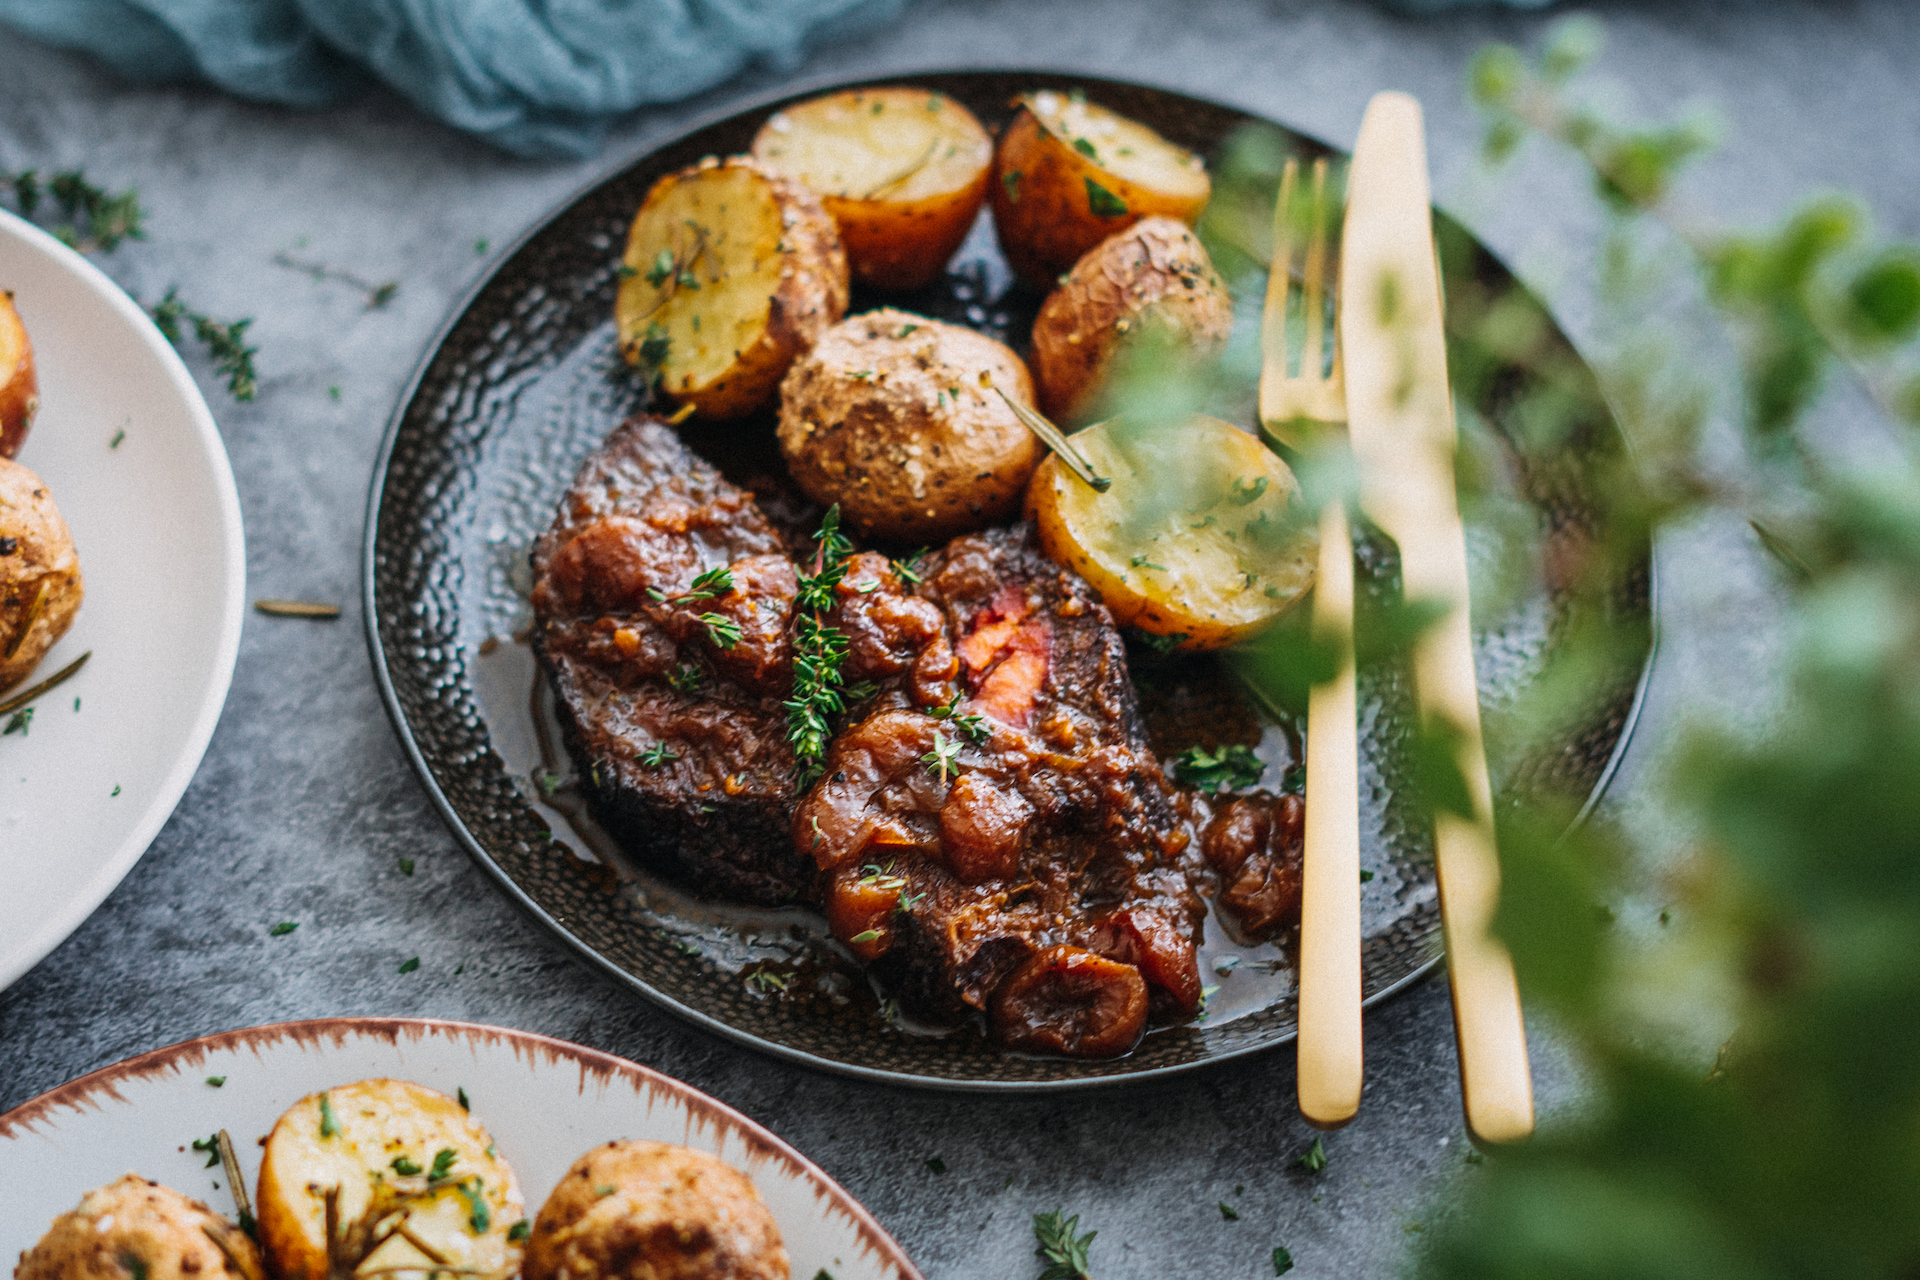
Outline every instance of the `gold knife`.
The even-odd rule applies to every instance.
[[[1525,1137],[1533,1128],[1532,1092],[1518,991],[1510,955],[1488,931],[1499,893],[1499,872],[1472,654],[1467,563],[1454,479],[1456,429],[1447,374],[1441,288],[1433,237],[1423,119],[1417,100],[1390,91],[1374,96],[1364,115],[1349,174],[1342,248],[1340,325],[1350,437],[1359,472],[1361,509],[1399,545],[1405,598],[1445,603],[1447,615],[1416,642],[1411,656],[1417,708],[1423,723],[1448,723],[1456,732],[1457,761],[1475,814],[1471,821],[1444,812],[1434,815],[1435,857],[1467,1127],[1477,1142],[1503,1142]]]

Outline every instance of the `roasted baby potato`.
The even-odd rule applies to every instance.
[[[162,1185],[130,1173],[85,1195],[76,1208],[58,1216],[38,1243],[21,1255],[14,1280],[215,1280],[262,1280],[264,1273],[258,1248],[244,1233],[204,1205]]]
[[[1226,342],[1234,320],[1232,296],[1214,270],[1202,243],[1187,226],[1173,218],[1149,217],[1106,239],[1080,259],[1043,304],[1033,326],[1030,359],[1042,411],[1059,423],[1080,420],[1092,408],[1117,348],[1153,325],[1166,329],[1180,344],[1214,350]]]
[[[622,1140],[598,1146],[575,1161],[538,1213],[527,1246],[523,1280],[789,1280],[789,1260],[776,1225],[749,1177],[713,1156],[684,1147],[650,1141]]]
[[[1141,430],[1119,420],[1090,427],[1069,437],[1097,474],[1112,479],[1112,489],[1099,494],[1051,455],[1035,472],[1026,507],[1049,558],[1078,572],[1098,591],[1119,624],[1177,640],[1179,649],[1212,649],[1243,639],[1291,609],[1313,585],[1318,535],[1293,500],[1299,486],[1289,468],[1251,434],[1215,418],[1197,417],[1180,424]]]
[[[512,1169],[495,1154],[488,1131],[455,1100],[425,1086],[394,1079],[370,1079],[304,1097],[279,1119],[267,1140],[259,1178],[256,1209],[259,1238],[269,1266],[278,1280],[331,1280],[329,1256],[347,1260],[347,1271],[362,1275],[418,1268],[417,1280],[436,1269],[453,1268],[463,1277],[507,1277],[520,1265],[523,1203]],[[404,1215],[406,1233],[387,1231],[396,1215]],[[329,1213],[337,1223],[335,1240],[327,1240]]]
[[[1049,91],[1027,94],[996,148],[990,196],[999,242],[1012,268],[1032,285],[1049,287],[1084,254],[1116,232],[1147,216],[1167,216],[1192,225],[1205,207],[1211,190],[1202,158],[1171,143],[1147,127],[1086,101],[1083,96]]]
[[[809,354],[796,362],[781,386],[780,445],[794,480],[818,503],[838,503],[846,520],[862,535],[899,542],[933,542],[1004,519],[1016,509],[1041,452],[1036,441],[994,390],[1031,405],[1033,384],[1024,365],[1011,349],[972,330],[891,308],[851,317],[828,331]]]
[[[0,291],[0,458],[15,457],[25,439],[39,406],[37,379],[32,348],[25,328],[14,305],[12,292]]]
[[[30,469],[0,457],[0,691],[21,681],[69,628],[85,593],[79,563],[70,533],[45,483]]]
[[[966,235],[985,199],[993,149],[991,137],[971,112],[945,94],[913,87],[842,91],[804,102],[772,115],[755,137],[751,155],[766,167],[801,181],[817,193],[838,225],[853,280],[881,289],[915,289],[937,278]]]
[[[833,221],[812,192],[795,180],[772,173],[746,157],[709,159],[658,181],[631,223],[615,310],[619,343],[626,360],[653,372],[663,393],[708,418],[735,418],[762,404],[795,358],[846,312],[849,286],[846,259]]]

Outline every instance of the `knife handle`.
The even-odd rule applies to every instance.
[[[1363,1074],[1361,998],[1357,716],[1352,635],[1354,562],[1346,512],[1340,502],[1329,502],[1321,513],[1319,560],[1313,600],[1313,631],[1340,646],[1339,670],[1333,677],[1309,690],[1302,903],[1298,990],[1297,1087],[1301,1116],[1318,1129],[1336,1129],[1352,1121],[1359,1107]]]
[[[1456,755],[1476,817],[1471,822],[1444,811],[1435,815],[1435,858],[1467,1127],[1476,1142],[1497,1143],[1521,1139],[1533,1130],[1533,1103],[1523,1019],[1511,956],[1489,931],[1498,898],[1500,875],[1492,822],[1492,806],[1474,671],[1464,539],[1456,506],[1444,515],[1451,524],[1444,535],[1401,543],[1403,585],[1407,599],[1440,599],[1452,606],[1446,616],[1415,643],[1413,657],[1416,702],[1423,720],[1444,719],[1461,730]]]

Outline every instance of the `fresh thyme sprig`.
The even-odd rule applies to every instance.
[[[927,709],[927,714],[937,720],[948,720],[966,737],[977,746],[985,746],[991,738],[991,731],[986,725],[983,717],[977,714],[961,714],[958,710],[963,694],[957,689],[948,703]]]
[[[196,338],[206,346],[217,373],[226,377],[230,394],[238,401],[252,401],[257,393],[257,373],[252,362],[259,349],[245,344],[245,334],[252,321],[250,317],[224,323],[194,309],[178,297],[177,288],[171,288],[151,312],[156,325],[171,344],[178,347],[181,340],[181,321],[191,323]]]
[[[838,504],[828,510],[817,533],[813,573],[800,575],[793,637],[794,675],[792,696],[784,703],[795,760],[794,780],[797,788],[809,787],[824,771],[824,758],[832,733],[831,717],[845,711],[849,699],[866,695],[865,686],[845,687],[842,669],[849,645],[845,634],[825,624],[821,617],[834,605],[836,588],[844,577],[853,546],[840,530]]]
[[[686,592],[670,596],[657,588],[647,588],[647,595],[658,603],[676,604],[689,603],[715,598],[731,591],[734,585],[730,568],[720,567],[702,573],[695,578]]]
[[[937,773],[943,784],[947,782],[950,774],[957,775],[959,771],[958,756],[961,746],[960,740],[947,738],[936,732],[933,749],[921,756],[921,762]]]
[[[1038,1246],[1036,1253],[1049,1264],[1038,1280],[1092,1280],[1090,1273],[1089,1248],[1098,1232],[1090,1232],[1083,1236],[1075,1236],[1079,1215],[1063,1220],[1063,1211],[1057,1210],[1051,1213],[1034,1215],[1032,1227]]]
[[[347,285],[366,295],[365,311],[383,309],[399,291],[401,281],[391,280],[377,284],[366,280],[348,271],[331,267],[323,263],[299,259],[284,251],[274,254],[272,260],[274,264],[306,274],[318,284],[332,280]]]
[[[115,194],[89,181],[82,170],[61,171],[42,184],[36,169],[17,172],[0,171],[0,196],[9,195],[19,215],[32,221],[49,197],[65,219],[49,228],[58,239],[82,254],[111,253],[126,239],[145,240],[145,212],[133,187]],[[251,318],[223,322],[189,308],[172,288],[152,312],[155,323],[177,348],[183,320],[191,323],[196,338],[206,346],[218,372],[227,378],[229,391],[237,401],[252,401],[258,386],[252,359],[258,349],[246,346],[243,338]]]
[[[718,613],[707,612],[699,615],[699,620],[705,627],[709,640],[717,647],[724,650],[733,648],[741,640],[742,630],[738,622]]]

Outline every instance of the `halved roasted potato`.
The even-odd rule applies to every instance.
[[[0,458],[14,458],[24,441],[39,406],[37,378],[32,347],[26,329],[16,309],[11,291],[0,291]]]
[[[1212,189],[1202,158],[1168,141],[1147,127],[1087,101],[1082,95],[1043,90],[1020,98],[1020,109],[996,148],[990,196],[999,242],[1012,268],[1033,285],[1048,287],[1092,247],[1141,218],[1159,215],[1192,224],[1204,209]]]
[[[1142,430],[1117,421],[1095,425],[1068,437],[1097,474],[1112,479],[1110,490],[1100,494],[1050,455],[1034,474],[1026,505],[1048,557],[1076,571],[1099,592],[1118,623],[1177,640],[1182,650],[1210,649],[1242,640],[1292,608],[1312,586],[1317,556],[1317,533],[1293,499],[1299,488],[1291,470],[1253,435],[1218,419],[1197,416],[1187,422]]]
[[[1233,300],[1197,236],[1181,221],[1157,216],[1144,219],[1103,241],[1079,260],[1041,307],[1032,329],[1030,360],[1042,411],[1057,422],[1079,421],[1092,409],[1117,349],[1152,325],[1166,329],[1180,345],[1203,350],[1217,350],[1228,338],[1233,322]]]
[[[853,279],[881,289],[913,289],[935,280],[965,237],[985,198],[993,150],[992,138],[969,110],[943,93],[917,88],[843,90],[774,113],[755,136],[751,155],[767,167],[799,180],[818,193],[838,226]]]
[[[45,482],[26,466],[0,457],[0,692],[23,680],[69,628],[84,598],[83,576],[71,534]]]
[[[794,359],[847,310],[849,285],[846,260],[835,225],[816,196],[798,181],[768,171],[746,157],[711,158],[658,181],[631,223],[615,310],[620,347],[626,360],[653,372],[663,393],[708,418],[734,418],[750,412],[764,402]]]
[[[259,1240],[277,1280],[334,1280],[329,1258],[344,1262],[349,1274],[427,1280],[427,1272],[451,1272],[462,1277],[504,1278],[519,1268],[526,1231],[523,1200],[511,1168],[499,1157],[485,1128],[454,1099],[413,1082],[372,1078],[307,1096],[282,1115],[266,1141],[256,1199]]]

